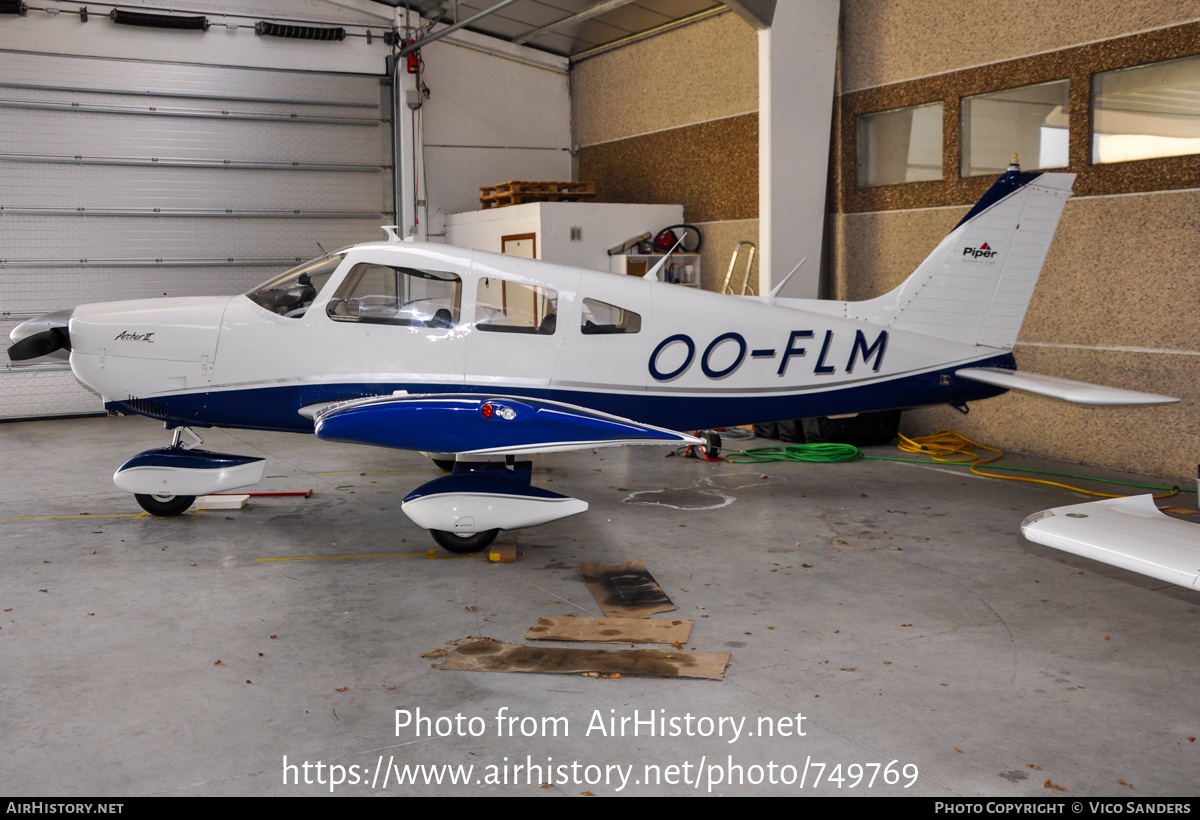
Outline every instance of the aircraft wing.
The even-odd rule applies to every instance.
[[[1125,406],[1159,404],[1178,402],[1178,398],[1110,387],[1004,368],[978,367],[956,370],[956,376],[1008,389],[1019,390],[1083,405],[1096,406]]]
[[[323,439],[429,452],[478,455],[501,454],[523,455],[589,448],[642,444],[684,445],[705,443],[692,436],[573,405],[532,398],[482,394],[426,394],[375,397],[339,403],[318,410],[314,416],[316,436]]]
[[[1159,511],[1150,494],[1111,499],[1055,508],[1031,515],[1021,523],[1022,533],[1028,540],[1192,589],[1200,589],[1200,525],[1168,517]]]

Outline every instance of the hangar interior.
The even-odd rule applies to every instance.
[[[1,790],[34,795],[535,794],[912,794],[933,797],[1179,796],[1194,793],[1197,762],[1196,591],[1036,545],[1019,537],[1022,518],[1087,499],[1066,489],[981,478],[954,466],[865,461],[844,464],[710,463],[639,447],[551,454],[535,460],[535,475],[590,501],[589,512],[522,532],[515,565],[436,552],[398,506],[407,491],[439,471],[422,455],[272,432],[199,430],[210,447],[264,457],[267,493],[313,489],[312,497],[255,498],[245,509],[148,518],[108,478],[124,459],[167,438],[157,420],[109,416],[64,363],[9,364],[0,394],[3,672]],[[1190,489],[1199,457],[1200,15],[1184,4],[1012,3],[1001,13],[985,2],[615,0],[211,1],[180,3],[3,3],[0,16],[0,330],[86,302],[241,293],[301,261],[349,244],[382,239],[380,224],[413,238],[500,251],[496,238],[530,236],[533,257],[603,269],[584,254],[680,220],[703,230],[694,285],[719,292],[739,242],[757,246],[747,278],[756,293],[860,301],[892,290],[923,261],[1019,153],[1024,170],[1064,170],[1078,175],[1013,351],[1024,370],[1181,398],[1175,405],[1088,408],[1014,391],[959,411],[946,405],[905,411],[900,432],[917,437],[946,427],[1009,452],[1008,465]],[[730,652],[723,681],[451,672],[422,655],[481,637],[516,644],[545,615],[599,616],[578,566],[642,560],[695,629],[681,650]],[[673,736],[604,732],[593,721],[635,714],[745,718],[755,734]],[[596,202],[480,208],[480,188],[510,180],[593,181]],[[912,782],[754,780],[748,766],[915,767]],[[390,764],[496,766],[502,779],[372,786],[363,773]],[[396,716],[419,707],[424,715],[485,718],[487,733],[416,734]],[[564,719],[570,734],[502,732],[499,712]],[[361,775],[336,787],[291,775],[298,759]],[[804,714],[808,732],[786,736],[784,719]],[[622,786],[620,764],[639,771]]]

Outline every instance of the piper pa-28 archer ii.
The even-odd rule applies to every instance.
[[[640,279],[484,252],[398,240],[356,245],[295,268],[241,296],[152,299],[87,305],[25,322],[11,332],[13,361],[69,353],[73,374],[113,411],[156,417],[175,433],[171,446],[140,453],[118,468],[113,480],[153,515],[180,515],[196,497],[261,481],[264,459],[188,449],[179,436],[186,427],[222,427],[314,433],[320,439],[423,451],[453,470],[407,495],[401,509],[443,547],[460,553],[484,549],[501,530],[534,526],[587,510],[587,503],[531,485],[531,454],[634,444],[704,444],[685,432],[761,421],[942,404],[961,406],[1015,388],[1089,405],[1149,404],[1175,399],[1018,372],[1012,350],[1075,175],[1021,172],[1014,164],[902,285],[882,297],[856,302],[780,298],[727,296],[654,281],[662,264]]]

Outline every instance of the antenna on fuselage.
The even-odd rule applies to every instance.
[[[387,242],[397,242],[401,241],[401,237],[398,235],[399,225],[386,225],[381,227],[387,235]]]
[[[767,295],[760,298],[767,304],[774,304],[777,296],[790,279],[806,261],[808,257],[804,257]]]
[[[674,252],[682,243],[687,235],[686,229],[680,238],[675,244],[642,278],[649,280],[657,280],[658,275],[670,257]]]

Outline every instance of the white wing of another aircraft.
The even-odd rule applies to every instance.
[[[1021,531],[1028,540],[1195,590],[1200,588],[1200,525],[1168,517],[1158,509],[1151,495],[1139,495],[1054,508],[1031,515],[1022,522]]]

